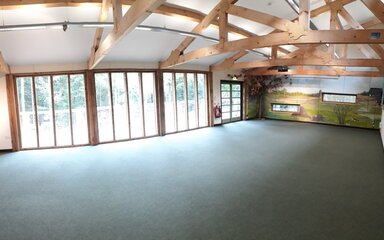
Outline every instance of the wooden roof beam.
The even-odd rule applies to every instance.
[[[228,2],[224,2],[221,7],[219,13],[219,40],[221,44],[223,44],[228,41],[228,13],[225,11],[229,8],[229,4]]]
[[[167,66],[172,66],[185,63],[189,61],[196,60],[201,58],[220,54],[228,52],[237,51],[245,49],[252,49],[266,47],[270,47],[276,45],[314,44],[324,43],[335,44],[372,44],[379,44],[384,43],[384,30],[380,29],[372,29],[368,30],[321,30],[315,31],[311,30],[305,31],[297,39],[292,37],[289,32],[273,33],[263,36],[250,37],[250,38],[227,42],[223,45],[217,44],[207,47],[201,48],[179,56]],[[371,33],[378,33],[382,36],[378,39],[371,39]]]
[[[103,28],[100,27],[96,29],[92,47],[91,46],[91,51],[89,59],[94,59],[95,52],[96,52],[100,45],[101,40],[103,32]],[[109,9],[110,0],[103,0],[101,7],[99,19],[100,22],[104,22],[107,20]],[[89,68],[92,66],[88,66]]]
[[[135,29],[135,27],[139,25],[144,19],[150,15],[152,11],[162,4],[166,0],[149,0],[145,1],[136,1],[120,20],[117,25],[117,29],[111,32],[96,51],[93,59],[89,59],[89,68],[92,69],[108,54],[111,50],[126,34]]]
[[[244,73],[247,75],[299,75],[320,76],[351,76],[372,77],[382,77],[384,74],[378,71],[348,71],[344,69],[335,70],[333,69],[326,70],[304,69],[289,69],[288,72],[279,72],[275,70],[255,69],[255,70],[248,72]]]
[[[202,31],[209,27],[213,20],[216,20],[218,15],[220,11],[227,11],[227,10],[231,4],[235,4],[238,0],[221,0],[201,21],[192,31],[194,33],[200,34]],[[170,67],[172,62],[174,62],[193,41],[194,41],[195,37],[186,37],[183,41],[177,48],[173,50],[167,59],[159,63],[159,67],[161,68],[165,68]],[[223,9],[223,8],[227,8],[227,9]],[[219,25],[220,27],[220,22]]]
[[[243,69],[264,67],[281,66],[325,66],[358,67],[375,67],[377,68],[382,66],[382,60],[376,59],[330,59],[329,61],[325,61],[321,58],[307,58],[305,57],[303,58],[285,59],[267,60],[248,62],[235,63],[232,67],[232,69]]]
[[[226,58],[224,61],[219,64],[214,65],[210,66],[210,71],[220,71],[228,69],[232,67],[235,62],[236,61],[242,57],[248,54],[248,51],[244,50],[242,50],[238,52],[230,57]]]
[[[364,29],[367,29],[375,26],[382,23],[380,20],[375,17],[373,17],[373,18],[365,22],[364,22],[361,24]]]
[[[228,11],[227,12],[232,15],[243,18],[260,23],[282,31],[286,31],[287,29],[287,24],[292,23],[291,21],[273,16],[268,14],[251,9],[239,6],[233,5],[228,9]]]
[[[310,13],[311,18],[315,17],[329,11],[333,8],[340,8],[340,6],[343,6],[353,2],[357,0],[336,0],[332,2],[331,1],[329,5],[327,4],[320,7],[316,9],[312,10],[311,11],[311,15]]]
[[[299,3],[299,24],[306,30],[310,29],[309,28],[309,21],[310,1],[308,0],[300,0]]]

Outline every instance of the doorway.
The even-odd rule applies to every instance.
[[[242,120],[242,83],[237,82],[225,81],[221,81],[221,95],[222,117],[222,123],[226,123],[238,121]]]

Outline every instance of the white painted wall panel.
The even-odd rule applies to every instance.
[[[0,150],[7,150],[12,148],[11,137],[9,120],[8,105],[7,99],[6,84],[5,76],[0,76]]]

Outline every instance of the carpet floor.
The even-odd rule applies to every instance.
[[[139,240],[345,240],[384,240],[384,154],[379,131],[303,123],[267,120],[263,121],[244,121],[221,126],[141,140],[74,148],[4,153],[0,155],[0,240],[67,240],[71,239],[108,240],[126,239]]]

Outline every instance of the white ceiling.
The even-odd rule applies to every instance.
[[[66,32],[61,29],[54,29],[0,32],[0,49],[7,63],[12,66],[38,64],[83,63],[88,60],[91,46],[92,46],[95,29],[70,26]],[[185,37],[175,33],[135,30],[126,36],[112,50],[103,60],[109,62],[158,62],[167,58],[171,51],[179,45]],[[66,21],[75,22],[83,21],[87,22],[98,21],[100,8],[90,5],[84,5],[84,7],[69,7],[47,8],[32,5],[27,7],[10,10],[0,10],[0,25],[5,25],[60,22]],[[261,1],[251,0],[240,0],[235,4],[290,20],[298,16],[284,0],[265,0]],[[157,14],[152,14],[141,24],[191,32],[197,23],[174,17]],[[220,0],[168,0],[167,3],[175,4],[207,14]],[[267,26],[233,16],[229,16],[229,22],[258,35],[264,35],[274,30]],[[345,7],[357,21],[363,22],[372,18],[373,14],[358,0]],[[229,53],[193,61],[192,64],[207,66],[221,61],[231,55]],[[325,13],[316,17],[312,20],[319,29],[329,29],[329,14]],[[198,37],[186,51],[187,52],[202,47],[210,46],[214,43]],[[214,38],[218,38],[218,29],[209,26],[202,34]],[[238,61],[249,61],[257,59],[264,59],[260,55],[252,53]],[[311,0],[312,7],[317,7],[324,4],[324,0]],[[230,40],[239,39],[238,35],[229,34]],[[106,29],[103,36],[104,38],[112,29]],[[112,10],[110,12],[108,21],[112,21]],[[268,54],[268,49],[259,50]]]

